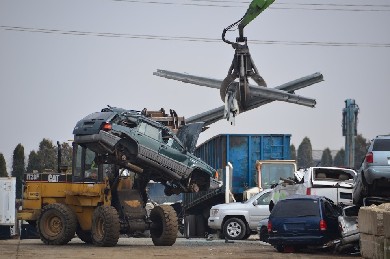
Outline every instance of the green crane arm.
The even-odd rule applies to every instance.
[[[272,4],[275,0],[253,0],[250,5],[248,9],[238,26],[239,30],[240,37],[242,40],[243,36],[243,31],[244,27],[250,23],[253,20],[262,12]]]

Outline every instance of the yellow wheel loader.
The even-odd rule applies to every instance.
[[[83,241],[98,246],[116,246],[120,235],[133,236],[148,230],[155,246],[170,246],[175,243],[178,230],[178,222],[176,213],[172,206],[156,206],[148,213],[145,207],[147,201],[146,186],[149,181],[149,177],[140,173],[136,174],[124,167],[105,161],[105,157],[75,143],[73,143],[73,163],[71,173],[65,168],[61,168],[60,172],[30,173],[25,174],[22,210],[18,210],[18,218],[36,226],[42,241],[49,245],[65,245],[76,235]]]

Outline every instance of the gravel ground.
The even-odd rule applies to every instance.
[[[274,248],[267,244],[259,241],[253,238],[243,241],[236,241],[232,243],[227,243],[223,240],[216,240],[208,241],[204,239],[192,239],[178,238],[175,244],[170,247],[161,247],[154,246],[150,238],[120,238],[117,246],[107,248],[94,246],[84,244],[79,238],[74,238],[69,244],[62,246],[51,246],[45,245],[38,239],[28,239],[22,240],[16,239],[4,240],[0,240],[0,258],[37,258],[41,259],[58,258],[109,258],[113,259],[118,258],[173,258],[232,258],[236,259],[243,258],[319,258],[362,258],[358,256],[344,255],[338,255],[321,251],[306,251],[299,253],[278,253]]]

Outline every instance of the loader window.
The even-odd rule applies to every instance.
[[[83,149],[82,147],[78,145],[74,145],[73,148],[73,180],[76,181],[80,179],[82,174],[82,160]]]
[[[98,176],[98,166],[95,162],[95,153],[92,151],[88,149],[86,149],[85,160],[85,173],[84,177],[87,178],[89,178],[91,180],[97,180]]]
[[[82,147],[78,145],[74,145],[73,151],[74,155],[73,164],[73,181],[76,182],[80,182],[85,180],[86,178],[89,181],[94,180],[92,181],[96,181],[98,178],[98,166],[95,161],[95,153],[88,149]],[[102,171],[103,167],[101,167],[100,171]]]

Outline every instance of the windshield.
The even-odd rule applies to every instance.
[[[320,216],[319,205],[319,204],[318,200],[306,199],[289,199],[287,200],[283,200],[278,202],[275,206],[275,207],[272,211],[272,217],[282,217],[286,218],[291,217],[295,217],[316,216]]]
[[[280,178],[282,178],[286,179],[291,177],[292,179],[294,176],[295,168],[295,164],[275,164],[269,163],[271,164],[263,164],[261,168],[261,186],[264,188],[269,188],[274,184],[279,182]]]
[[[390,151],[390,139],[376,139],[373,146],[373,151]]]
[[[249,199],[245,201],[242,201],[242,203],[252,203],[256,200],[258,200],[258,205],[268,205],[271,199],[271,190],[266,190],[253,196]]]

